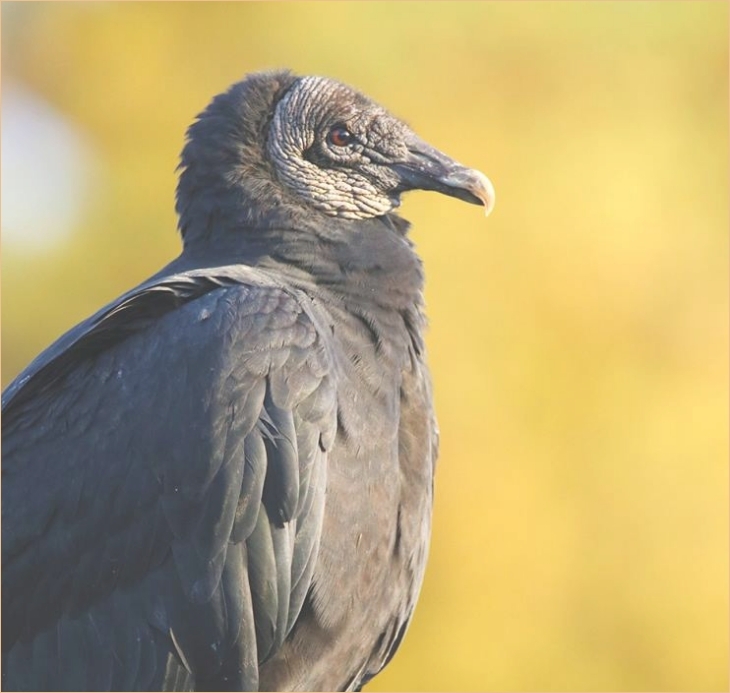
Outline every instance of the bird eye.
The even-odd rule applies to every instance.
[[[342,124],[333,126],[328,135],[328,140],[333,146],[342,147],[349,145],[354,139],[352,133]]]

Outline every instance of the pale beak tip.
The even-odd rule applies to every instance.
[[[477,197],[481,200],[485,210],[485,216],[489,216],[494,208],[496,196],[494,186],[488,177],[479,171],[474,171],[478,184],[472,190]]]

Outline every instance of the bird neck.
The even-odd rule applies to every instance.
[[[328,303],[340,303],[346,308],[385,311],[421,310],[424,278],[422,264],[406,234],[408,223],[395,215],[390,214],[368,220],[353,221],[330,219],[322,215],[316,224],[299,219],[296,225],[284,224],[280,227],[255,228],[235,226],[218,226],[215,234],[207,237],[195,236],[200,242],[186,241],[182,258],[186,265],[199,267],[238,263],[270,271],[280,278],[313,296],[326,294]]]

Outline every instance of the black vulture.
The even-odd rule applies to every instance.
[[[438,435],[424,350],[423,270],[407,234],[408,223],[392,213],[408,189],[434,190],[491,209],[494,193],[486,176],[456,163],[418,138],[408,126],[355,90],[328,78],[271,71],[251,75],[214,99],[188,130],[175,202],[184,251],[169,265],[62,336],[29,365],[5,391],[2,402],[2,678],[4,690],[357,690],[384,667],[400,643],[418,597],[428,549]]]

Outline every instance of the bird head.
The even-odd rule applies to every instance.
[[[236,224],[281,223],[288,209],[304,207],[332,218],[362,220],[383,216],[399,206],[402,193],[416,189],[436,191],[471,203],[483,205],[488,215],[494,204],[494,189],[486,176],[455,161],[420,139],[407,125],[361,93],[332,79],[314,76],[298,77],[288,72],[254,73],[214,99],[191,127],[181,159],[182,172],[177,193],[177,209],[184,238],[192,226],[207,227],[236,211]]]
[[[267,152],[281,182],[302,199],[326,214],[351,219],[370,218],[384,214],[399,207],[401,193],[414,189],[434,190],[470,202],[484,205],[488,213],[494,204],[494,192],[490,181],[480,172],[462,166],[423,141],[406,125],[373,101],[347,86],[328,78],[318,77],[302,77],[288,90],[276,105],[267,142]]]

